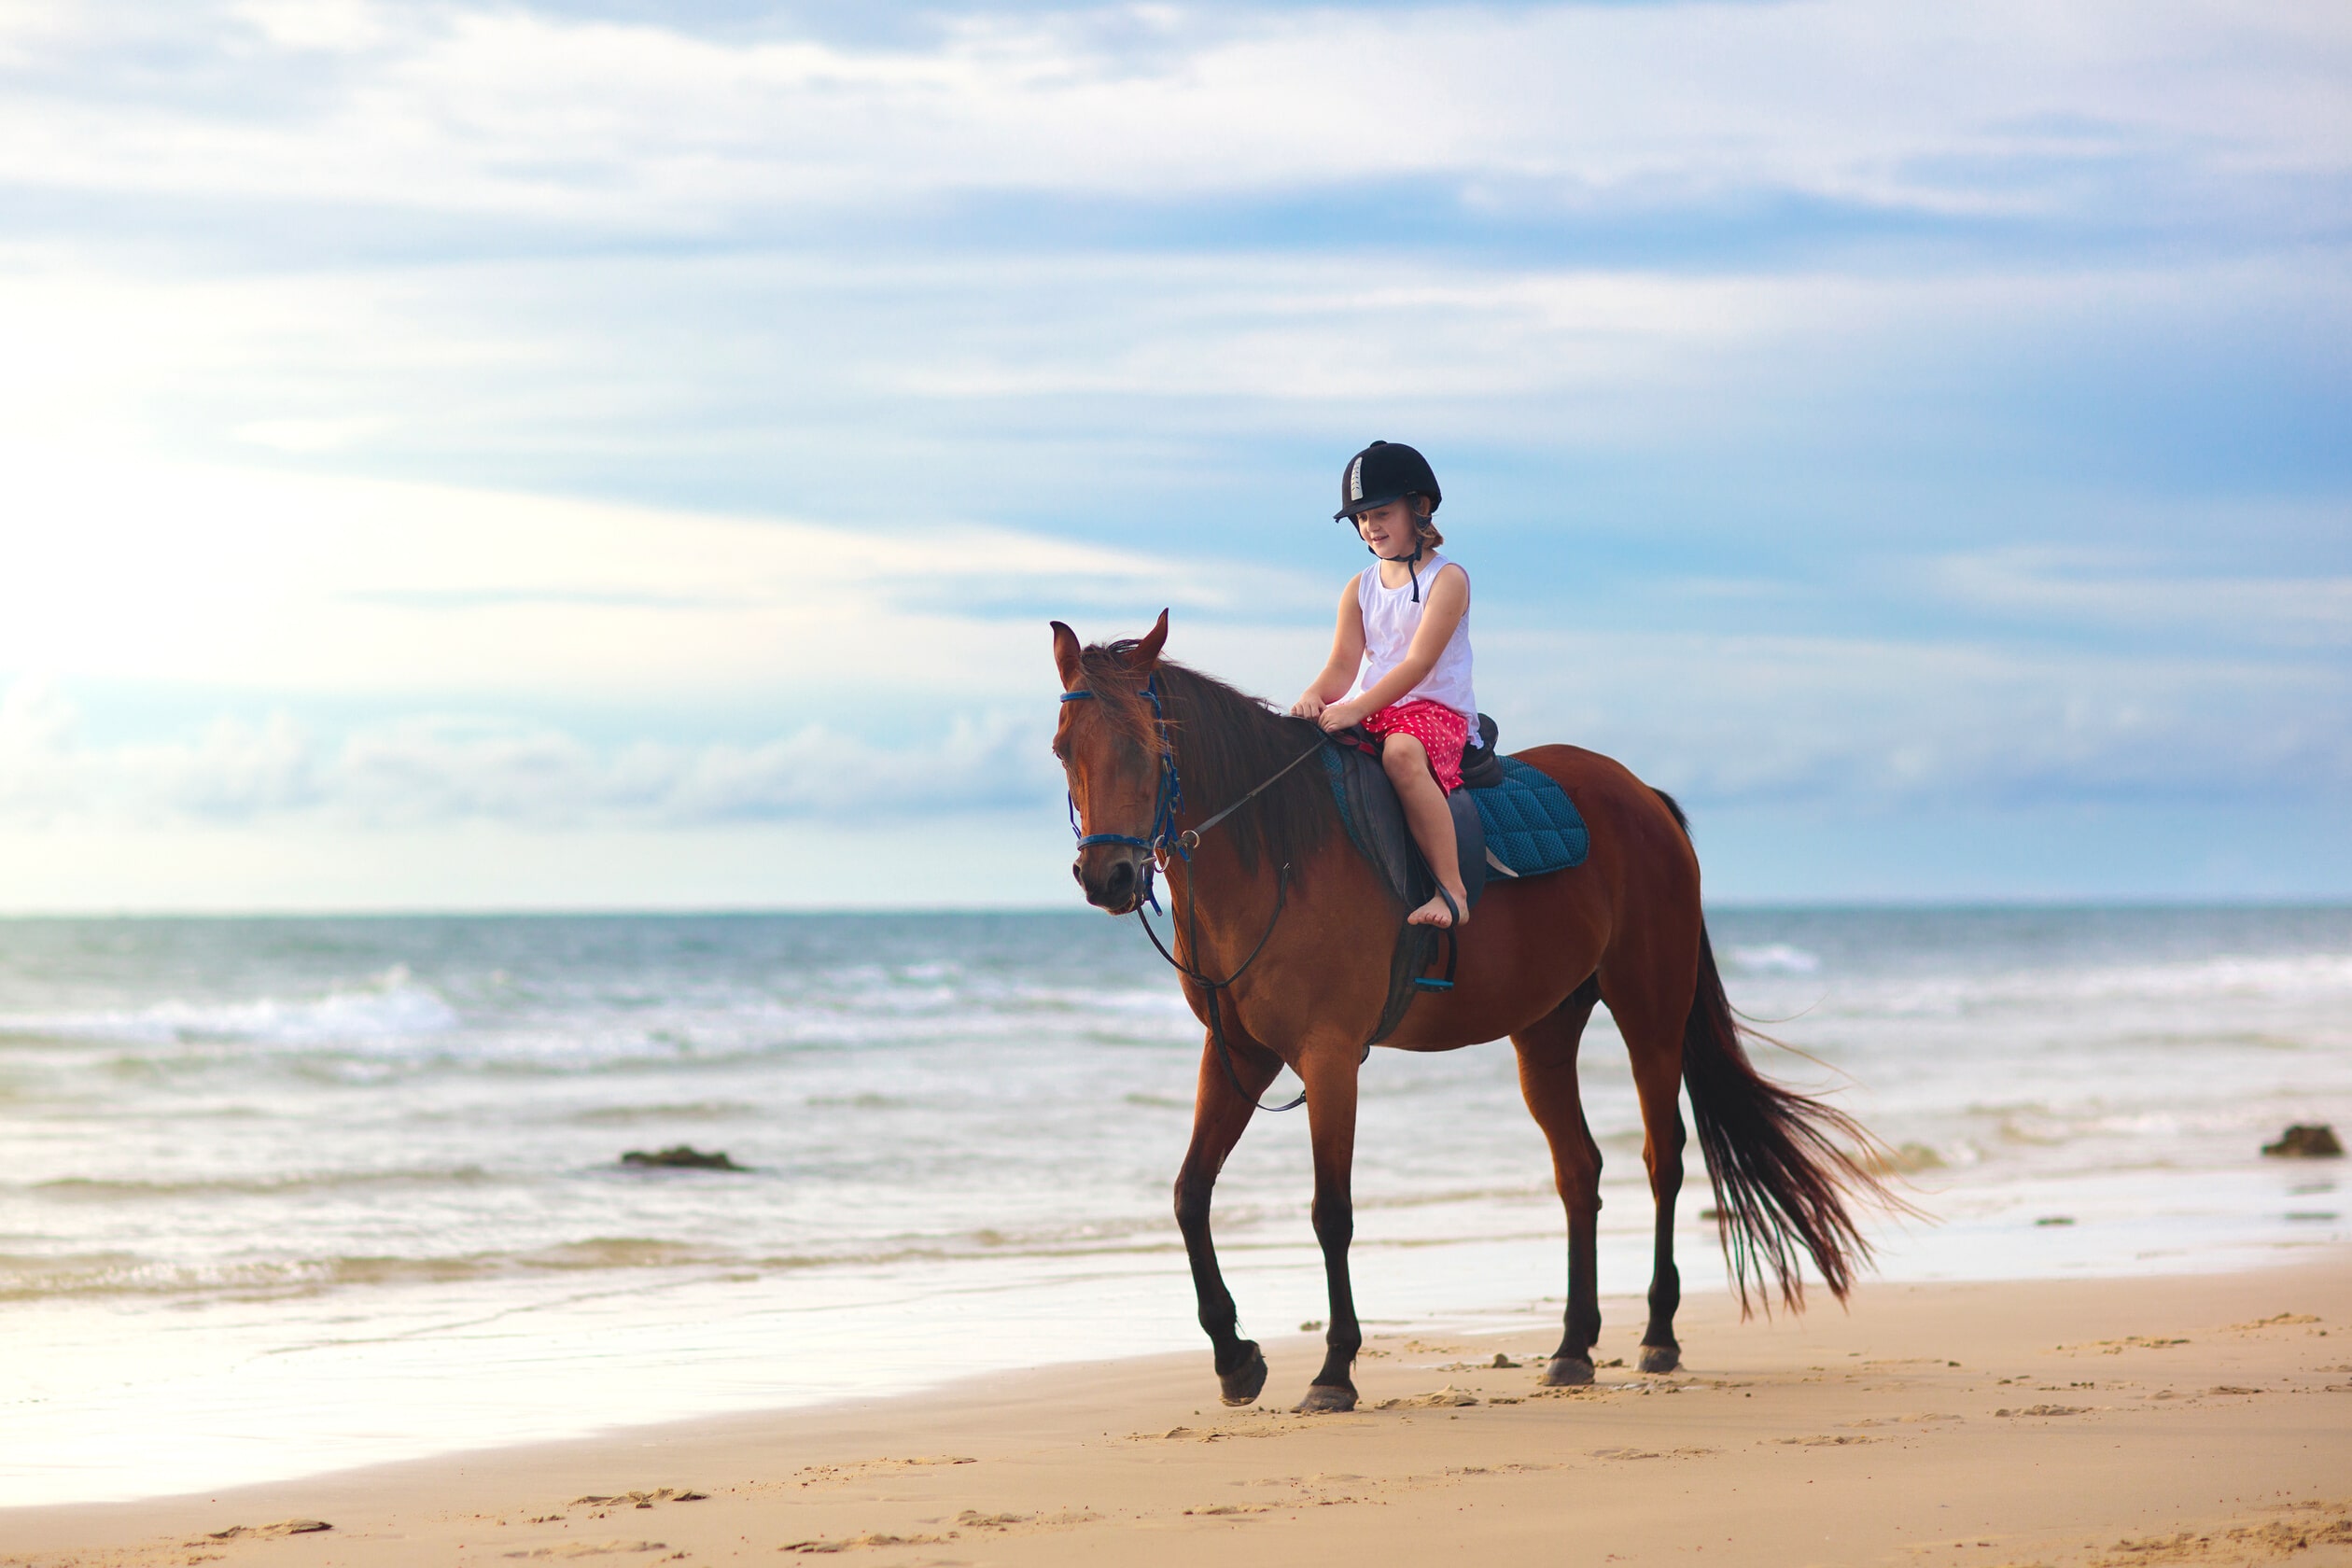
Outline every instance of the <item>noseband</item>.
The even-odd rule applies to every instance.
[[[1078,819],[1073,796],[1065,796],[1077,849],[1101,844],[1117,844],[1144,850],[1150,858],[1143,868],[1143,899],[1158,909],[1153,881],[1157,861],[1171,850],[1188,861],[1190,848],[1199,841],[1197,831],[1174,835],[1175,818],[1183,804],[1182,786],[1154,673],[1141,693],[1152,707],[1159,747],[1158,777],[1152,819],[1145,837],[1108,833],[1084,833]],[[1097,693],[1089,689],[1076,689],[1061,693],[1060,702],[1096,699]]]

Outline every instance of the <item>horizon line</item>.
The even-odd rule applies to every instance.
[[[825,906],[779,904],[641,906],[610,905],[449,907],[429,905],[361,907],[141,908],[71,910],[0,910],[0,924],[69,921],[467,919],[873,919],[923,917],[1088,916],[1102,913],[1088,907],[1039,903]],[[2107,897],[2012,895],[1960,898],[1739,898],[1704,903],[1706,913],[1981,913],[2235,910],[2289,912],[2352,911],[2352,894],[2323,897],[2254,895],[2193,897],[2161,895]]]

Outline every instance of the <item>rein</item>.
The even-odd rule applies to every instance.
[[[1206,974],[1180,960],[1158,938],[1139,904],[1134,911],[1149,940],[1170,967],[1209,992],[1211,1007],[1210,1031],[1222,1067],[1235,1091],[1244,1099],[1255,1100],[1241,1085],[1222,1029],[1223,992],[1239,979],[1265,949],[1284,909],[1291,867],[1286,861],[1278,872],[1277,904],[1257,945],[1235,970],[1223,980],[1211,980]],[[1186,899],[1187,947],[1197,954],[1197,898],[1189,894]],[[1304,1087],[1292,1101],[1276,1107],[1256,1103],[1258,1110],[1279,1113],[1297,1109],[1307,1099]]]
[[[1182,784],[1155,675],[1148,679],[1141,693],[1151,705],[1160,747],[1159,777],[1148,837],[1080,831],[1073,797],[1068,797],[1070,817],[1078,849],[1107,842],[1146,850],[1142,894],[1133,911],[1155,949],[1181,975],[1208,991],[1211,1008],[1210,1031],[1221,1064],[1237,1095],[1255,1100],[1241,1085],[1222,1029],[1223,992],[1237,982],[1265,950],[1286,906],[1291,864],[1284,862],[1278,872],[1276,905],[1259,940],[1240,964],[1220,981],[1179,959],[1160,939],[1143,914],[1144,902],[1158,909],[1153,880],[1155,870],[1165,869],[1170,854],[1187,864],[1204,834],[1323,749],[1321,741],[1194,829],[1174,831],[1176,815],[1182,805]],[[1186,947],[1196,955],[1200,951],[1197,931],[1198,899],[1186,888]],[[1096,699],[1093,690],[1074,689],[1061,693],[1061,702]],[[1256,1108],[1276,1113],[1296,1109],[1307,1098],[1303,1090],[1288,1104]]]

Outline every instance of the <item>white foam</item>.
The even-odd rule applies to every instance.
[[[1734,967],[1746,973],[1766,973],[1813,974],[1821,969],[1821,958],[1816,954],[1785,943],[1732,946],[1727,952]]]
[[[369,1043],[449,1034],[460,1027],[459,1014],[430,987],[416,983],[405,965],[393,965],[359,985],[301,998],[264,996],[240,1001],[202,1002],[172,998],[132,1010],[106,1009],[67,1014],[0,1014],[0,1032],[148,1043],[228,1043],[270,1046]]]

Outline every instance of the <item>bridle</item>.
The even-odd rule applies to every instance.
[[[1145,862],[1143,898],[1158,908],[1152,886],[1154,863],[1165,858],[1172,842],[1180,855],[1188,856],[1189,847],[1197,843],[1197,831],[1183,835],[1190,844],[1171,837],[1177,814],[1183,804],[1182,787],[1156,685],[1156,672],[1146,682],[1141,693],[1152,707],[1159,747],[1158,774],[1153,815],[1146,837],[1109,833],[1083,833],[1072,795],[1065,795],[1077,848],[1082,849],[1099,844],[1117,844],[1145,850],[1155,860]],[[1061,693],[1060,701],[1093,700],[1098,694],[1090,689],[1074,689]]]
[[[1210,992],[1211,1037],[1229,1083],[1243,1099],[1254,1099],[1242,1086],[1223,1034],[1221,993],[1237,982],[1265,950],[1285,908],[1292,866],[1286,861],[1278,870],[1276,903],[1264,932],[1246,959],[1222,980],[1215,980],[1175,956],[1142,914],[1145,903],[1159,911],[1154,886],[1155,871],[1165,869],[1170,856],[1187,863],[1204,834],[1324,748],[1321,741],[1194,829],[1175,831],[1175,819],[1183,803],[1182,784],[1155,671],[1140,693],[1151,706],[1159,750],[1157,781],[1153,817],[1145,837],[1106,833],[1085,833],[1079,824],[1073,795],[1066,795],[1076,847],[1081,850],[1097,844],[1116,844],[1145,850],[1141,893],[1132,910],[1153,945],[1172,969]],[[1197,898],[1187,894],[1186,903],[1187,949],[1198,954]],[[1095,700],[1098,694],[1088,688],[1063,691],[1059,701]],[[1281,1106],[1257,1106],[1262,1110],[1284,1113],[1305,1103],[1304,1088],[1293,1101]]]

